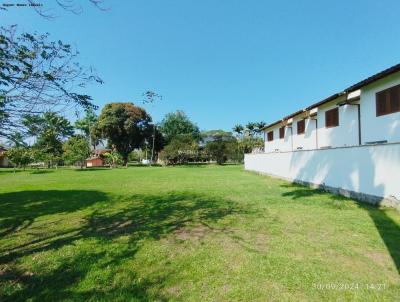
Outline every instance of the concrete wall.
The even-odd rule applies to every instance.
[[[286,179],[343,189],[352,192],[361,193],[397,201],[400,200],[400,143],[392,144],[338,148],[333,149],[287,152],[281,152],[258,154],[245,154],[245,169],[275,176],[281,177]]]
[[[400,73],[396,73],[367,86],[361,89],[361,117],[362,139],[362,143],[368,142],[386,140],[389,142],[400,142],[400,112],[390,114],[377,117],[376,114],[376,93],[380,91],[391,87],[400,84]]]

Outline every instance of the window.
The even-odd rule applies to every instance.
[[[303,134],[305,131],[305,121],[304,119],[297,122],[297,134]]]
[[[279,138],[282,139],[284,138],[285,134],[285,127],[284,126],[280,128],[279,129]]]
[[[325,126],[326,128],[335,127],[339,125],[339,113],[338,108],[334,108],[325,112]]]
[[[376,93],[376,116],[380,116],[397,112],[400,112],[400,85],[395,86],[382,91]]]
[[[269,141],[273,141],[273,131],[271,131],[267,133],[267,140]]]

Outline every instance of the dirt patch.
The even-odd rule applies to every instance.
[[[385,267],[390,266],[391,262],[390,256],[389,256],[387,252],[381,251],[371,250],[373,251],[368,251],[364,252],[364,255],[370,259],[375,263],[381,266]]]
[[[200,241],[204,239],[209,233],[213,233],[214,231],[213,229],[203,225],[192,227],[187,227],[179,229],[174,232],[174,235],[177,240],[184,241]]]

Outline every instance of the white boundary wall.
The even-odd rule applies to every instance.
[[[385,198],[394,201],[397,205],[400,200],[400,143],[378,145],[335,148],[322,150],[305,150],[290,152],[280,152],[253,154],[245,154],[245,169],[298,182],[303,182],[321,186],[325,186],[333,188],[343,189],[347,191],[369,195],[373,197]],[[368,200],[369,198],[360,198]]]

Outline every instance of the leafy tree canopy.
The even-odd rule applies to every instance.
[[[79,135],[69,138],[63,145],[63,158],[67,164],[74,164],[79,161],[81,168],[82,168],[86,159],[87,159],[90,154],[90,150],[89,145],[87,139],[83,136]]]
[[[83,118],[79,119],[75,122],[75,128],[79,130],[85,135],[86,139],[90,142],[94,150],[100,141],[101,137],[101,135],[96,130],[96,124],[98,120],[98,117],[93,109],[87,109],[86,114]]]
[[[48,34],[27,33],[17,34],[16,25],[8,28],[0,27],[0,136],[9,137],[11,133],[24,129],[22,121],[26,115],[37,115],[49,111],[62,111],[81,108],[93,108],[92,100],[90,96],[79,92],[90,82],[102,83],[101,79],[95,75],[92,69],[83,67],[76,61],[78,53],[73,47],[60,41],[49,41]]]
[[[227,141],[231,141],[236,140],[234,136],[233,136],[231,132],[229,132],[221,130],[208,130],[210,131],[205,131],[201,132],[201,136],[203,143],[207,143],[211,141],[215,141],[217,140],[222,141],[220,140]]]
[[[26,166],[34,161],[34,153],[32,149],[31,148],[19,146],[20,147],[14,147],[7,150],[6,153],[7,157],[14,166],[15,167],[21,167],[25,168]]]
[[[175,111],[177,112],[168,113],[162,121],[160,125],[161,132],[165,138],[168,143],[174,138],[180,135],[187,135],[187,134],[191,135],[194,139],[199,140],[200,136],[199,128],[191,121],[183,111]]]
[[[29,132],[32,133],[32,136],[42,137],[47,136],[53,136],[57,139],[60,140],[69,136],[73,135],[74,131],[73,127],[70,123],[68,119],[54,112],[47,112],[41,115],[32,116],[32,115],[25,116],[23,122],[26,126]]]
[[[100,115],[96,128],[99,133],[108,140],[109,145],[113,145],[121,155],[125,164],[127,165],[129,153],[138,148],[144,143],[145,139],[150,137],[152,128],[150,124],[151,118],[143,108],[138,107],[131,103],[109,103],[104,106]]]
[[[37,159],[49,162],[49,166],[60,159],[63,151],[62,146],[62,140],[74,134],[73,127],[67,119],[53,112],[46,112],[42,116],[30,117],[27,120],[31,122],[30,124],[25,121],[30,129],[35,129],[37,140],[34,146],[38,151]]]
[[[87,137],[89,137],[91,130],[92,127],[94,127],[98,119],[98,117],[94,111],[94,110],[90,108],[86,111],[86,115],[83,118],[76,120],[75,124],[75,128],[79,130]]]
[[[190,161],[194,161],[198,158],[199,152],[199,146],[196,140],[192,136],[191,134],[183,134],[177,136],[172,139],[168,145],[167,144],[160,154],[160,158],[168,164],[179,164],[186,163]]]

